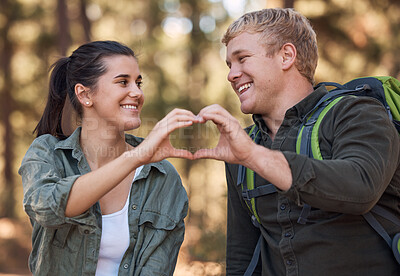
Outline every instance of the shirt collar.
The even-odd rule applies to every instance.
[[[321,85],[301,101],[292,108],[292,109],[296,110],[296,113],[299,118],[303,119],[304,116],[312,109],[313,109],[316,104],[324,95],[328,93],[327,88],[323,85]],[[288,112],[291,110],[289,108]]]

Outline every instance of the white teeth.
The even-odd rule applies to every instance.
[[[252,85],[252,83],[248,83],[246,84],[245,84],[239,87],[238,91],[239,93],[243,90],[251,87]]]
[[[132,105],[122,105],[122,108],[127,109],[135,109],[136,111],[137,107],[138,106]]]

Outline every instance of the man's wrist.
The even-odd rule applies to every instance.
[[[250,148],[249,151],[248,157],[244,160],[242,165],[254,171],[256,171],[258,166],[259,160],[259,159],[263,157],[262,151],[264,150],[268,150],[268,149],[262,146],[252,143]]]

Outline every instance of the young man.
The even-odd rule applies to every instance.
[[[227,264],[227,275],[243,275],[250,262],[261,233],[261,257],[253,275],[400,275],[400,268],[387,244],[361,215],[367,213],[376,203],[398,216],[400,212],[399,197],[400,193],[399,136],[381,105],[373,99],[347,96],[332,107],[319,127],[319,141],[323,160],[317,160],[296,153],[296,140],[300,125],[306,114],[327,92],[324,86],[314,90],[313,84],[318,55],[316,36],[307,19],[291,9],[267,9],[243,15],[229,27],[222,40],[227,47],[226,63],[230,69],[228,79],[241,103],[241,111],[246,114],[253,114],[253,119],[259,130],[258,143],[254,143],[247,133],[242,130],[237,120],[218,104],[206,107],[199,114],[203,121],[210,120],[216,123],[221,133],[220,141],[215,149],[200,150],[195,154],[195,158],[212,158],[225,161],[228,187]],[[277,192],[255,198],[255,205],[260,221],[260,227],[254,226],[248,206],[242,196],[241,182],[238,178],[238,163],[254,171],[256,188],[271,183],[276,187]],[[391,237],[400,231],[399,227],[380,217],[376,217]],[[297,223],[305,203],[313,207],[305,223]]]

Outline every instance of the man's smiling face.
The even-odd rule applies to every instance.
[[[230,70],[228,75],[228,79],[232,87],[238,96],[241,103],[241,111],[246,114],[268,114],[274,107],[275,103],[274,99],[278,96],[280,73],[282,72],[281,63],[281,59],[279,55],[267,56],[265,45],[260,42],[261,37],[261,33],[253,33],[243,32],[228,42],[227,47],[227,51],[226,62]]]

